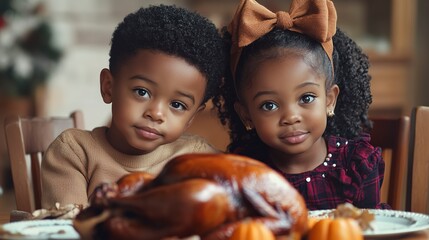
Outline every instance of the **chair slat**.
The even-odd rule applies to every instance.
[[[51,143],[60,133],[66,129],[76,127],[83,129],[83,114],[79,110],[71,114],[69,118],[37,118],[27,119],[16,116],[10,116],[5,119],[5,131],[7,147],[11,164],[12,175],[15,192],[17,210],[31,212],[41,207],[42,190],[41,185],[40,172],[42,156]],[[26,156],[29,156],[27,160]]]
[[[383,198],[385,198],[391,207],[396,210],[405,210],[406,206],[406,195],[405,193],[407,185],[406,174],[407,176],[407,164],[408,146],[410,126],[410,118],[407,116],[403,116],[396,118],[371,118],[374,124],[373,129],[371,132],[371,144],[382,148],[384,160],[386,164],[385,173],[385,180],[382,187]]]
[[[409,173],[407,197],[407,210],[410,211],[429,214],[429,139],[429,106],[418,106],[413,109],[411,116],[410,150],[409,159]]]
[[[34,200],[31,190],[30,192],[31,184],[29,176],[27,170],[27,165],[25,156],[26,154],[24,145],[22,140],[23,138],[23,134],[21,130],[20,120],[18,116],[14,116],[5,119],[5,128],[6,140],[10,161],[13,182],[14,186],[17,209],[30,212],[35,209]]]
[[[31,162],[31,169],[33,188],[33,189],[35,209],[40,209],[41,207],[41,197],[42,193],[41,184],[34,184],[40,181],[41,177],[41,154],[37,153],[32,153],[30,154]]]

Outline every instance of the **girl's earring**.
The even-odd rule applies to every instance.
[[[327,116],[331,118],[335,115],[334,111],[333,110],[329,110],[327,113]]]
[[[245,126],[246,131],[251,131],[253,128],[249,125],[251,124],[246,123]]]

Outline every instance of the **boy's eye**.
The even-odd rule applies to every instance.
[[[149,93],[146,89],[138,88],[139,89],[135,89],[134,91],[137,95],[141,97],[148,98],[150,97]]]
[[[183,111],[187,109],[186,105],[180,102],[172,102],[171,104],[171,108],[172,106],[173,108],[178,110]]]
[[[272,102],[267,102],[263,104],[262,103],[261,109],[265,110],[266,111],[273,111],[277,109],[278,108],[277,104],[276,104]]]
[[[310,103],[314,101],[316,97],[312,95],[304,95],[301,99],[300,101],[303,103],[308,104],[306,103]]]

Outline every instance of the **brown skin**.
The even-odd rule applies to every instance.
[[[261,162],[242,156],[230,154],[190,154],[177,157],[169,162],[157,177],[148,184],[143,186],[131,195],[106,198],[102,201],[95,202],[75,219],[81,225],[104,212],[109,212],[109,217],[102,219],[95,232],[96,236],[104,238],[114,236],[119,238],[136,239],[160,239],[166,237],[186,237],[192,235],[199,235],[204,239],[227,239],[240,221],[245,221],[248,217],[262,222],[277,235],[284,234],[294,231],[304,233],[307,229],[307,209],[301,195],[279,174]],[[132,178],[132,172],[127,179],[135,179],[139,185],[139,177]],[[80,232],[85,236],[89,234]]]
[[[101,94],[105,103],[112,104],[112,117],[111,126],[107,132],[107,139],[114,148],[123,153],[131,155],[141,155],[151,152],[159,146],[177,140],[190,125],[196,114],[204,108],[203,100],[207,83],[206,79],[197,68],[189,64],[183,59],[160,52],[148,50],[138,50],[135,55],[125,60],[116,73],[104,68],[100,74],[100,80]]]
[[[339,91],[339,87],[335,85],[326,90],[324,77],[316,74],[300,56],[292,55],[272,59],[260,62],[255,68],[252,75],[241,84],[239,91],[240,101],[235,104],[235,109],[245,124],[255,129],[259,137],[269,148],[270,159],[283,171],[290,174],[299,173],[312,170],[323,162],[327,153],[326,144],[322,136],[325,130],[327,121],[327,112],[334,110]]]

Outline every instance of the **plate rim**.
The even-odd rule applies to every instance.
[[[76,232],[77,236],[79,236],[78,232],[74,229],[73,224],[73,220],[69,219],[40,219],[38,220],[29,220],[19,221],[6,223],[0,225],[0,229],[6,232],[5,234],[0,234],[0,239],[33,239],[37,236],[37,239],[65,239],[76,240],[81,238],[76,238],[70,235],[70,233],[62,235],[60,234],[43,234],[33,235],[25,234],[19,235],[19,231],[24,228],[32,225],[44,227],[45,226],[55,225],[60,226],[69,226]]]
[[[395,236],[407,234],[424,230],[429,229],[429,215],[422,213],[407,211],[396,210],[386,209],[360,209],[363,210],[367,210],[371,213],[375,214],[375,215],[379,214],[381,216],[385,216],[393,214],[398,215],[404,217],[410,217],[417,222],[425,221],[424,224],[419,225],[414,227],[409,227],[398,229],[394,229],[390,231],[383,231],[379,232],[373,231],[363,231],[363,237],[380,237]],[[335,210],[336,209],[327,209],[323,210],[308,210],[308,216],[315,215],[326,214]]]

